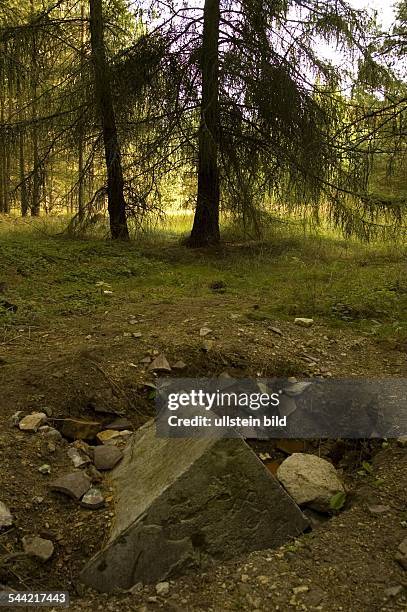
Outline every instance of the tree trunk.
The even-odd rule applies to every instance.
[[[102,125],[105,157],[107,170],[108,206],[111,235],[113,239],[129,239],[126,215],[126,205],[123,192],[124,186],[120,148],[118,140],[116,123],[111,90],[108,65],[105,52],[102,11],[102,0],[90,0],[90,36],[95,79],[95,91]]]
[[[22,126],[20,128],[18,137],[19,157],[19,172],[20,194],[20,208],[22,217],[26,216],[29,209],[25,169],[25,161],[24,130]],[[17,94],[17,103],[22,109],[24,106],[22,98],[20,75],[17,74],[16,82]],[[24,111],[19,111],[19,121],[22,122],[24,118]]]
[[[33,160],[32,185],[31,216],[39,216],[40,212],[40,196],[41,182],[39,157],[38,134],[38,128],[36,122],[38,118],[37,99],[38,77],[38,66],[37,53],[36,34],[33,28],[31,47],[31,51],[32,55],[31,60],[31,109],[32,131],[32,150]],[[34,0],[31,0],[31,16],[34,17],[35,11]]]
[[[220,126],[219,91],[219,35],[220,13],[219,0],[205,0],[203,38],[201,54],[202,91],[201,110],[201,118],[199,136],[198,186],[197,202],[193,226],[188,246],[195,247],[205,246],[219,243],[220,239],[219,220],[219,207],[220,193],[218,159],[218,153]]]
[[[85,129],[83,117],[80,117],[79,123],[78,146],[78,215],[80,223],[84,221],[85,213],[85,187],[84,164],[84,131]],[[80,52],[81,74],[81,78],[83,78],[84,67],[85,63],[85,10],[84,1],[81,4],[81,48]]]
[[[0,92],[0,123],[2,127],[0,133],[0,214],[5,212],[5,192],[6,188],[5,179],[5,152],[6,146],[4,125],[5,119],[5,93],[6,89],[5,87],[4,76],[1,83]]]

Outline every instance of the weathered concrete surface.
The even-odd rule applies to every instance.
[[[193,568],[202,568],[215,561],[234,557],[253,550],[277,547],[292,537],[297,536],[308,526],[307,520],[297,506],[242,439],[169,439],[156,437],[154,422],[150,422],[135,435],[134,443],[129,446],[121,463],[111,474],[111,481],[115,489],[116,514],[110,537],[103,550],[88,563],[80,576],[83,582],[101,591],[111,592],[116,589],[127,589],[139,582],[158,582]]]

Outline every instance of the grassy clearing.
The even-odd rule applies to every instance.
[[[41,325],[53,317],[88,316],[122,300],[137,302],[137,297],[143,294],[153,301],[175,301],[180,298],[209,299],[217,290],[210,288],[211,283],[222,281],[227,295],[258,304],[258,308],[245,313],[252,319],[291,319],[295,316],[315,317],[334,327],[349,326],[382,339],[404,340],[407,336],[407,300],[406,249],[396,245],[362,245],[330,236],[311,234],[305,235],[297,228],[278,227],[262,242],[232,242],[215,251],[190,251],[179,244],[185,225],[185,219],[176,218],[171,220],[169,232],[165,232],[163,227],[152,228],[129,244],[117,244],[100,239],[71,239],[59,235],[63,223],[47,224],[40,220],[32,223],[0,222],[0,283],[4,283],[3,296],[18,307],[16,315],[0,309],[0,322],[9,325]],[[104,295],[103,290],[112,290],[113,294]]]

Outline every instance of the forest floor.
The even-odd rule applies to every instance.
[[[266,610],[378,611],[407,609],[405,572],[394,560],[398,545],[406,535],[407,452],[394,442],[348,448],[337,461],[352,492],[345,510],[314,531],[275,551],[262,551],[220,565],[207,572],[171,581],[168,596],[156,596],[154,585],[134,590],[131,594],[108,596],[81,589],[76,579],[85,562],[101,545],[114,513],[112,495],[105,508],[92,512],[49,492],[48,482],[71,468],[65,441],[50,449],[40,435],[21,432],[9,422],[18,409],[27,414],[47,407],[53,418],[75,416],[92,418],[106,410],[124,412],[136,429],[154,413],[154,403],[146,383],[154,379],[143,360],[163,352],[171,364],[181,359],[186,367],[174,376],[214,376],[226,371],[232,376],[308,376],[378,378],[407,378],[407,296],[406,253],[400,248],[350,246],[339,240],[281,237],[261,243],[233,243],[215,251],[190,251],[173,242],[116,244],[95,240],[73,240],[17,231],[7,232],[0,227],[0,298],[18,308],[0,313],[1,334],[0,339],[0,497],[13,513],[15,526],[0,534],[0,583],[19,589],[64,589],[70,591],[73,610]],[[55,555],[44,565],[26,557],[4,562],[7,554],[21,551],[21,536],[35,533],[53,539]],[[308,329],[293,325],[295,316],[314,318],[314,325]],[[282,453],[269,441],[261,449],[277,459]],[[44,463],[51,465],[51,475],[42,475],[37,469]],[[387,508],[376,515],[368,509],[376,504]],[[202,326],[213,330],[204,338],[199,334]],[[361,466],[366,459],[371,467],[365,474]]]

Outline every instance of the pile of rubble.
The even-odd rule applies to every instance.
[[[98,486],[104,481],[102,473],[113,469],[123,459],[123,449],[132,435],[131,424],[126,418],[118,417],[106,425],[96,421],[89,421],[70,418],[60,419],[54,418],[45,412],[35,412],[25,416],[20,412],[12,416],[12,424],[25,432],[42,436],[47,441],[48,451],[54,452],[57,444],[65,440],[70,442],[67,448],[67,456],[73,464],[73,471],[69,472],[53,481],[49,485],[50,490],[64,494],[77,501],[84,507],[91,509],[99,509],[105,505],[105,500],[101,490]],[[51,465],[43,464],[37,469],[40,473],[46,475],[51,474]]]

